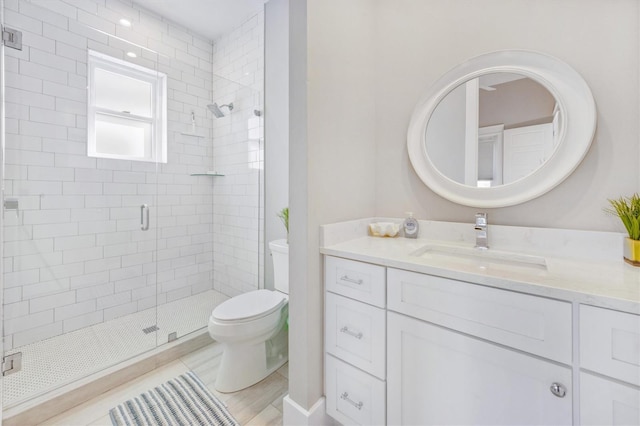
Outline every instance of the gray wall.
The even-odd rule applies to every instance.
[[[592,90],[598,108],[598,128],[590,151],[573,175],[553,190],[539,198],[517,206],[490,210],[491,222],[495,224],[614,231],[623,231],[618,221],[602,213],[608,199],[638,191],[638,6],[637,0],[608,1],[604,0],[484,0],[425,1],[413,0],[382,0],[377,3],[377,29],[374,42],[377,47],[376,85],[377,99],[395,107],[390,109],[377,104],[376,137],[378,175],[385,177],[376,181],[376,215],[400,217],[405,210],[415,211],[417,218],[469,222],[477,209],[457,205],[441,198],[426,187],[411,168],[405,146],[407,125],[412,109],[425,90],[443,73],[469,58],[487,52],[512,48],[534,50],[550,54],[568,63],[582,75]]]
[[[306,2],[294,1],[290,10],[291,51],[290,114],[290,203],[292,211],[290,241],[290,397],[303,408],[310,408],[323,394],[323,286],[321,282],[321,257],[319,251],[319,225],[373,215],[375,208],[376,155],[375,132],[375,49],[374,2],[367,0],[319,0]]]
[[[307,265],[318,255],[307,254],[309,227],[306,190],[308,185],[306,161],[308,148],[307,137],[307,92],[306,88],[307,70],[307,1],[292,1],[289,8],[289,29],[291,37],[289,41],[290,63],[289,67],[290,75],[289,90],[290,111],[289,134],[291,142],[289,152],[290,180],[289,194],[291,212],[290,216],[289,257],[290,288],[289,301],[289,372],[290,376],[289,396],[302,407],[309,408],[322,393],[322,378],[317,376],[319,370],[322,375],[322,360],[317,356],[322,347],[321,338],[316,330],[312,338],[316,343],[313,348],[307,346],[307,329],[311,321],[320,322],[322,317],[321,302],[317,299],[314,312],[309,314],[306,309],[312,298],[308,291],[307,280]],[[309,362],[308,357],[313,354],[315,361]],[[316,377],[314,381],[309,383],[310,376]]]
[[[265,288],[273,288],[273,268],[268,246],[269,241],[286,238],[286,231],[281,221],[277,216],[278,212],[289,204],[289,53],[289,30],[288,26],[289,10],[289,0],[271,0],[265,4],[265,166],[265,276]]]
[[[430,0],[381,0],[377,1],[303,0],[292,2],[291,15],[291,156],[290,201],[292,209],[291,258],[290,398],[307,409],[322,395],[322,332],[323,286],[318,241],[318,225],[348,219],[371,216],[402,216],[404,211],[413,210],[419,219],[471,222],[476,209],[456,205],[437,196],[420,181],[410,165],[406,148],[406,131],[412,109],[422,93],[442,74],[470,57],[491,51],[511,48],[539,50],[560,58],[581,73],[593,91],[598,107],[598,130],[589,154],[571,177],[548,194],[519,206],[491,210],[491,221],[497,224],[564,228],[621,231],[619,222],[603,214],[607,199],[640,190],[638,115],[638,55],[640,51],[638,32],[639,3],[635,0]]]

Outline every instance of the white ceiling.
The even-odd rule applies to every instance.
[[[209,39],[213,40],[235,28],[245,19],[258,12],[268,0],[133,0],[137,4],[204,36]]]

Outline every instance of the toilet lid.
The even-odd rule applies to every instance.
[[[223,321],[235,321],[252,319],[258,317],[264,316],[282,307],[285,301],[285,296],[280,292],[263,289],[261,290],[251,291],[231,298],[219,305],[213,310],[212,315],[216,320]]]

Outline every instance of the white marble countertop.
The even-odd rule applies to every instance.
[[[422,238],[410,239],[400,237],[384,238],[366,236],[366,225],[371,219],[324,226],[322,232],[320,253],[406,270],[449,278],[509,290],[640,314],[640,269],[624,263],[621,255],[610,255],[596,252],[595,256],[587,250],[566,250],[574,239],[594,239],[594,245],[614,245],[619,239],[616,233],[582,233],[578,231],[563,231],[528,228],[506,227],[497,231],[503,234],[528,232],[529,239],[534,241],[541,231],[548,249],[535,244],[523,247],[503,242],[501,247],[489,248],[491,250],[543,257],[547,268],[534,265],[520,265],[478,260],[471,257],[414,255],[426,246],[469,249],[473,247],[468,235],[451,240]],[[432,236],[441,237],[435,229],[443,226],[426,221],[420,228],[428,227]],[[451,229],[466,229],[467,224],[445,224]],[[553,240],[559,241],[558,246],[564,246],[565,250],[554,249]]]

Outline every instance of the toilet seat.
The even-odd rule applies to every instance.
[[[235,323],[251,321],[267,316],[272,313],[281,309],[288,299],[285,295],[276,291],[263,289],[245,293],[234,297],[222,303],[215,308],[210,317],[218,323]]]

